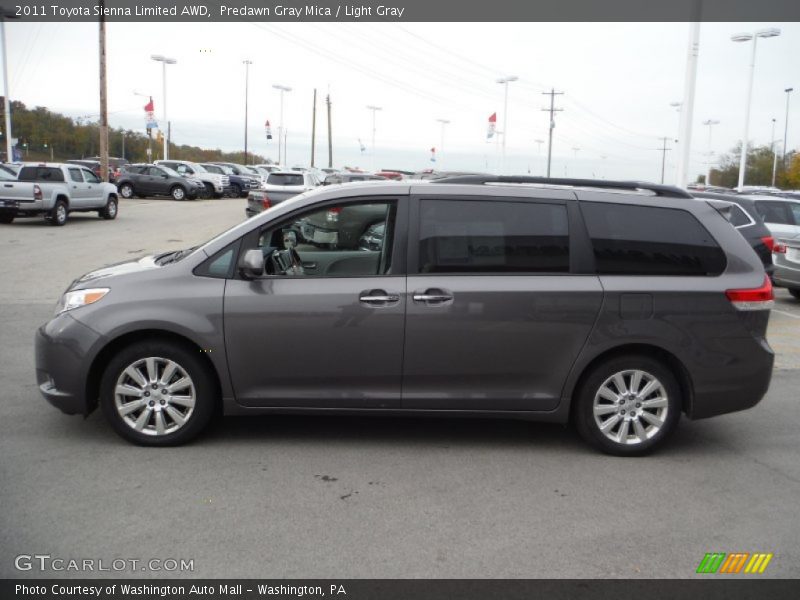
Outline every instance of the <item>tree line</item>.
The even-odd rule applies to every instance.
[[[29,109],[23,102],[11,101],[11,128],[13,136],[18,140],[16,146],[24,160],[32,161],[49,160],[60,161],[93,157],[99,155],[99,122],[90,118],[71,118],[39,106]],[[109,156],[123,157],[132,162],[147,162],[147,147],[152,147],[153,160],[162,158],[163,144],[154,134],[151,140],[144,132],[109,127]],[[199,162],[220,161],[244,163],[244,151],[224,152],[219,149],[209,149],[193,146],[170,143],[169,154],[171,159]],[[262,156],[248,152],[248,163],[268,163],[272,161]],[[5,161],[6,137],[3,131],[1,154]],[[0,123],[4,123],[4,103],[0,101]]]
[[[773,167],[775,163],[775,155],[769,145],[750,147],[747,154],[746,184],[769,186],[772,182]],[[738,145],[720,157],[719,166],[711,170],[710,179],[710,184],[731,188],[735,188],[738,184],[739,166],[741,155],[741,144]],[[785,157],[777,155],[776,186],[782,189],[800,189],[800,154],[796,151],[788,151]],[[699,176],[698,182],[703,182],[706,176]]]

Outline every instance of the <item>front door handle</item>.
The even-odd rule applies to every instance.
[[[448,291],[436,288],[430,288],[422,292],[414,292],[412,297],[415,302],[423,302],[429,305],[435,305],[447,303],[453,301],[453,295]]]
[[[380,289],[374,289],[372,290],[366,290],[359,295],[359,301],[370,306],[382,306],[396,304],[400,298],[398,294],[392,294]]]

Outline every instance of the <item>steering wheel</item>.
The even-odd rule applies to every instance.
[[[304,275],[304,271],[300,257],[295,248],[290,248],[285,250],[274,250],[270,256],[270,265],[272,274],[290,276],[300,276]]]

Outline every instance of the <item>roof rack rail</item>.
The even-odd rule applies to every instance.
[[[554,178],[531,176],[500,176],[464,175],[431,180],[431,183],[464,184],[481,185],[489,183],[560,185],[576,187],[588,187],[608,189],[639,190],[645,190],[653,192],[657,196],[680,198],[694,198],[688,192],[677,187],[636,181],[621,181],[588,179]]]

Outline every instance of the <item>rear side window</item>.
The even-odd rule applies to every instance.
[[[419,272],[424,273],[549,273],[569,271],[569,239],[566,206],[557,204],[489,200],[479,201],[421,200],[420,223]]]
[[[678,209],[593,202],[582,202],[581,208],[593,246],[597,272],[603,274],[648,275],[717,275],[724,271],[726,264],[725,254],[711,235],[690,212]]]
[[[267,181],[268,184],[282,186],[302,186],[304,183],[303,174],[279,174],[273,173],[268,176]]]
[[[791,209],[791,203],[779,201],[756,201],[756,208],[766,223],[776,224],[795,225],[796,223],[795,217]]]
[[[70,168],[69,170],[70,176],[72,181],[76,182],[80,182],[83,183],[83,177],[81,173],[81,170],[77,168]]]
[[[754,222],[746,212],[740,207],[734,204],[731,208],[730,217],[729,222],[736,228],[744,227],[753,224]]]
[[[61,182],[65,181],[63,173],[60,168],[51,167],[29,166],[25,166],[19,171],[18,180],[23,181]]]

